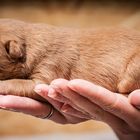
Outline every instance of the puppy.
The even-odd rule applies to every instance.
[[[68,80],[78,78],[87,80],[104,87],[114,92],[125,93],[129,93],[134,90],[140,87],[140,33],[132,30],[120,28],[90,29],[83,29],[83,30],[58,27],[42,24],[33,24],[27,23],[20,21],[8,19],[1,19],[0,22],[0,91],[1,94],[12,94],[20,96],[25,96],[33,98],[38,100],[42,100],[33,90],[35,85],[39,83],[43,83],[50,84],[51,81],[57,78],[64,78]]]

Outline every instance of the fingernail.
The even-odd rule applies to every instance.
[[[51,87],[48,92],[48,96],[52,98],[55,98],[57,94],[56,94],[55,90]]]
[[[57,85],[52,84],[51,87],[56,91],[62,93],[61,87],[60,89]]]
[[[42,89],[42,86],[40,85],[36,85],[34,89],[35,92],[37,93],[41,93]]]
[[[46,84],[37,84],[34,89],[35,92],[39,94],[43,92],[48,92],[49,86]]]
[[[138,108],[140,108],[140,91],[137,90],[133,92],[128,96],[130,97],[128,97],[131,104]]]

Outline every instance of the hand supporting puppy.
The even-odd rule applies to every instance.
[[[135,104],[135,101],[137,104],[139,100],[140,102],[140,98],[135,99],[134,95],[135,96],[139,96],[140,92],[140,91],[135,91],[130,94],[128,98],[122,95],[117,93],[113,93],[110,91],[106,89],[99,86],[97,86],[87,81],[81,80],[73,80],[69,82],[69,81],[62,79],[59,79],[55,80],[51,83],[49,92],[45,92],[45,85],[40,85],[37,87],[41,92],[38,94],[47,99],[48,99],[48,96],[57,101],[58,101],[65,104],[62,106],[60,111],[64,113],[64,114],[71,115],[75,117],[80,117],[91,118],[95,120],[103,121],[104,122],[111,126],[111,127],[116,133],[120,139],[135,140],[139,139],[140,135],[140,111],[136,109],[133,105],[129,104],[131,103]],[[50,102],[51,104],[51,99]]]
[[[47,102],[45,102],[43,103],[33,99],[26,97],[17,96],[11,95],[0,95],[0,109],[12,111],[16,112],[20,112],[26,114],[31,115],[38,118],[45,119],[51,112],[51,107],[55,106],[54,107],[56,108],[53,108],[53,113],[50,117],[49,119],[57,123],[64,124],[73,124],[81,122],[88,120],[84,118],[80,118],[65,114],[66,113],[59,112],[63,104],[50,98],[46,96],[45,99]],[[45,91],[46,94],[48,91],[49,86],[45,85],[46,86],[41,86]],[[48,101],[51,102],[52,104],[47,103]],[[43,93],[43,90],[42,91]]]
[[[120,139],[135,140],[139,139],[140,135],[140,117],[139,119],[140,114],[139,110],[129,103],[135,104],[139,102],[138,97],[136,100],[135,96],[139,96],[139,91],[135,91],[130,94],[128,98],[122,95],[117,93],[113,93],[106,89],[95,85],[87,81],[81,80],[75,80],[69,81],[62,79],[57,79],[52,82],[50,86],[44,85],[37,85],[35,89],[36,92],[52,104],[54,108],[54,112],[50,119],[58,123],[64,124],[73,123],[79,123],[90,119],[99,120],[104,122],[111,126],[116,133]],[[50,112],[50,105],[48,104],[41,103],[32,99],[26,97],[22,97],[7,95],[0,95],[0,106],[8,110],[13,110],[25,113],[25,114],[29,114],[36,117],[43,118]]]

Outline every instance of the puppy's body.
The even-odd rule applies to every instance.
[[[129,93],[135,89],[140,88],[140,62],[140,35],[138,32],[126,29],[115,29],[115,28],[95,30],[89,29],[84,30],[72,29],[51,26],[43,24],[31,24],[19,21],[13,20],[0,20],[0,50],[1,48],[0,57],[0,79],[2,80],[0,83],[0,93],[5,94],[12,94],[24,96],[28,96],[37,99],[39,99],[33,90],[35,84],[40,83],[50,83],[54,79],[58,78],[73,79],[78,78],[88,80],[94,83],[102,86],[114,92]]]

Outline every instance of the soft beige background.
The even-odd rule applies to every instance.
[[[136,30],[140,30],[140,4],[136,2],[128,1],[123,2],[120,0],[113,2],[100,1],[100,2],[95,1],[91,2],[90,1],[86,2],[79,1],[73,2],[74,1],[61,2],[56,0],[48,1],[43,0],[41,1],[26,1],[18,3],[11,2],[7,2],[1,1],[0,6],[0,18],[12,18],[19,19],[32,22],[42,22],[46,23],[60,26],[77,27],[81,28],[86,27],[92,27],[94,28],[106,26],[114,26],[118,25],[125,26],[136,29]],[[68,125],[62,126],[46,120],[42,120],[29,116],[17,113],[14,113],[0,110],[0,136],[15,135],[22,135],[41,134],[45,134],[57,132],[65,132],[70,133],[85,132],[108,131],[109,127],[102,123],[91,121],[84,123],[76,125]]]

